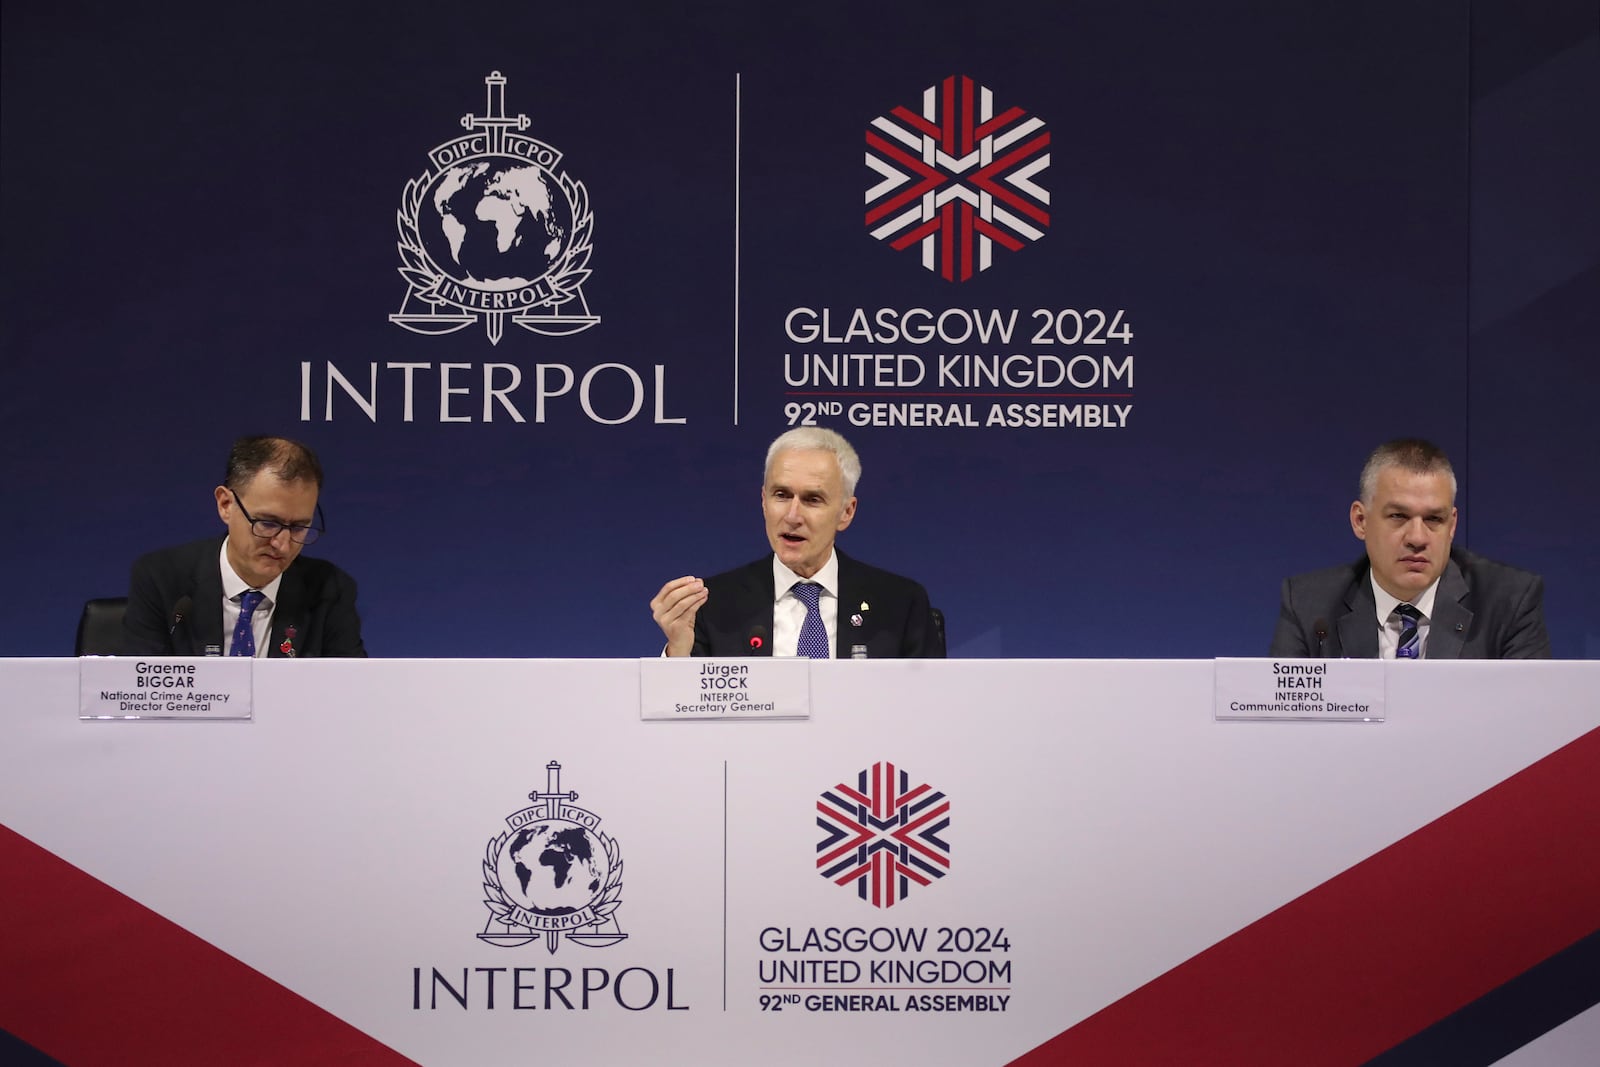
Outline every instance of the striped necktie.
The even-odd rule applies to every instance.
[[[1399,617],[1401,627],[1399,643],[1396,652],[1396,659],[1417,660],[1421,655],[1419,623],[1423,616],[1415,606],[1409,603],[1401,603],[1394,609],[1393,614]]]
[[[255,590],[248,590],[242,594],[240,601],[240,615],[234,631],[230,657],[255,657],[256,648],[252,625],[252,614],[265,598],[263,593]]]
[[[819,659],[829,659],[828,641],[825,626],[821,617],[819,607],[822,588],[819,583],[801,582],[794,585],[791,590],[795,596],[806,608],[806,614],[798,637],[797,652],[800,657]]]

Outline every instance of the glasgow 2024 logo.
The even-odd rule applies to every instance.
[[[866,131],[866,164],[882,178],[865,192],[865,224],[871,236],[899,251],[916,250],[924,268],[951,282],[964,282],[992,266],[996,249],[1014,252],[1043,237],[1050,224],[1050,194],[1036,179],[1050,164],[1050,134],[1043,120],[1018,106],[998,109],[991,90],[968,77],[953,75],[923,90],[920,109],[899,106],[872,121]]]
[[[944,793],[923,782],[913,785],[908,773],[885,760],[859,772],[853,785],[842,782],[823,793],[817,803],[817,825],[825,834],[816,846],[818,873],[841,886],[853,888],[860,899],[885,910],[906,898],[913,885],[925,887],[942,878],[950,868],[950,844],[940,836],[950,825],[950,802]]]

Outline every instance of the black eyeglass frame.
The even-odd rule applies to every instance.
[[[314,524],[289,524],[269,519],[257,519],[250,515],[236,492],[230,488],[229,491],[240,511],[250,524],[252,534],[265,540],[272,540],[279,532],[287,530],[292,541],[301,544],[313,544],[326,530],[326,521],[320,501],[315,505]],[[270,527],[270,532],[262,532],[262,527]]]

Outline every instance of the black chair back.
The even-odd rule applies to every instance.
[[[127,597],[90,599],[86,601],[78,627],[76,638],[75,655],[115,655],[121,652],[123,645],[123,632],[122,625],[127,603]]]

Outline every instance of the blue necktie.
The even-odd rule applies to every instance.
[[[252,626],[252,613],[264,599],[264,594],[255,590],[249,590],[241,595],[239,618],[234,631],[230,657],[254,657],[256,649]]]
[[[822,588],[818,583],[802,582],[792,586],[793,595],[806,607],[806,615],[799,634],[797,652],[800,657],[819,659],[829,659],[828,640],[824,624],[820,614],[819,605]]]
[[[1400,638],[1396,653],[1396,659],[1414,660],[1420,658],[1420,632],[1418,626],[1422,615],[1416,607],[1409,603],[1400,603],[1393,611],[1399,617],[1401,626]]]

